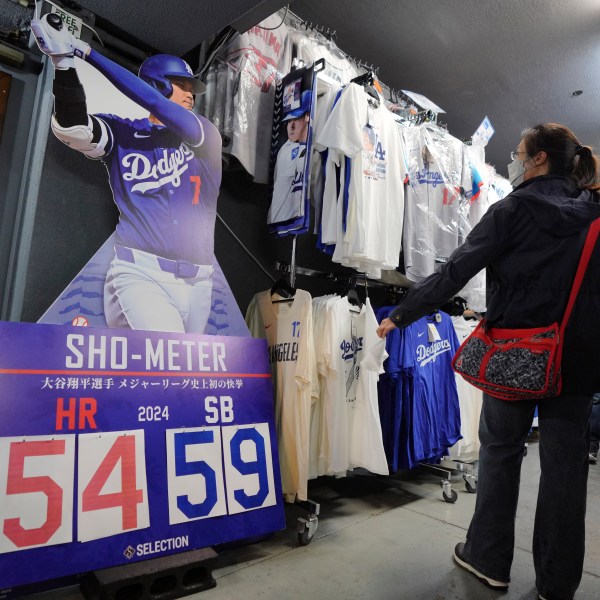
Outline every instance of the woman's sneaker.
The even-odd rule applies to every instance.
[[[592,464],[596,464],[598,461],[598,451],[594,451],[596,452],[590,452],[589,455],[589,463]]]
[[[454,553],[454,559],[457,563],[457,564],[477,577],[483,582],[494,589],[508,589],[510,583],[496,580],[482,573],[469,563],[468,563],[463,554],[465,543],[458,543],[455,548]]]

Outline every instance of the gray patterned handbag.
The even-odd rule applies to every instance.
[[[596,219],[591,225],[588,232],[563,319],[560,325],[556,323],[546,327],[522,329],[507,329],[490,327],[486,321],[482,320],[473,332],[462,344],[453,358],[452,365],[455,371],[471,384],[492,396],[505,400],[515,400],[532,399],[557,396],[561,390],[561,362],[564,333],[600,230],[600,219]]]

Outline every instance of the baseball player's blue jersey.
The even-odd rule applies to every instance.
[[[148,119],[131,120],[112,115],[96,115],[105,122],[112,136],[102,160],[106,164],[115,201],[120,211],[116,242],[121,245],[145,251],[166,258],[189,261],[196,264],[212,264],[216,207],[222,171],[212,169],[207,161],[198,157],[194,148],[184,142],[166,127],[152,124]],[[210,123],[204,122],[202,127],[214,127]]]
[[[142,80],[92,49],[86,59],[129,98],[149,110],[153,118],[131,120],[108,114],[91,115],[95,133],[100,132],[93,156],[106,164],[115,202],[120,212],[115,239],[115,255],[108,272],[104,289],[104,312],[108,326],[163,331],[205,332],[211,310],[216,204],[221,178],[221,140],[218,130],[206,119],[198,116],[177,102],[173,102]]]

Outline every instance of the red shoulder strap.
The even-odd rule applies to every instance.
[[[588,265],[600,231],[600,217],[591,223],[586,239],[579,263],[578,267],[572,287],[567,307],[560,327],[561,340],[562,340],[564,331],[569,320],[576,298],[578,294]]]

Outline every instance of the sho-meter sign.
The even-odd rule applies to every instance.
[[[0,588],[3,589],[266,534],[285,527],[274,422],[272,384],[265,340],[243,338],[0,322]]]

